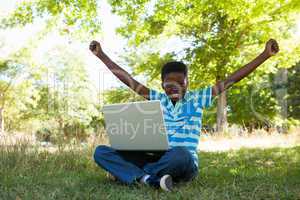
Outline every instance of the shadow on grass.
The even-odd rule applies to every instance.
[[[300,147],[289,148],[255,149],[245,149],[220,153],[200,152],[200,174],[193,182],[186,184],[179,184],[173,193],[166,193],[149,187],[137,185],[128,186],[107,180],[104,171],[97,167],[92,158],[92,149],[56,152],[57,153],[41,152],[30,149],[25,146],[15,146],[8,148],[2,148],[0,151],[0,199],[16,199],[17,196],[21,199],[300,199]]]

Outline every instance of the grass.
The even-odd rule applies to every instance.
[[[2,146],[0,150],[0,199],[29,199],[115,199],[232,199],[300,199],[300,146],[289,148],[251,149],[245,149],[223,152],[200,152],[200,174],[193,182],[186,184],[181,184],[177,185],[173,193],[168,193],[145,186],[137,185],[127,186],[107,180],[104,171],[97,167],[92,158],[93,148],[77,149],[65,151],[61,150],[51,153],[47,151],[42,151],[32,148],[27,145],[20,144],[7,147]]]

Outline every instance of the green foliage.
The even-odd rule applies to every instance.
[[[2,61],[0,67],[1,72],[0,81],[0,90],[2,94],[1,105],[5,103],[4,112],[6,131],[14,131],[19,130],[29,132],[36,132],[37,136],[45,134],[43,130],[49,130],[52,142],[73,137],[80,139],[84,138],[93,131],[90,123],[95,117],[99,116],[99,112],[96,107],[96,95],[93,95],[92,87],[85,68],[85,64],[82,60],[81,56],[64,47],[58,46],[50,50],[54,53],[45,55],[42,63],[33,64],[24,56],[21,58],[16,59],[12,57],[11,61]],[[22,63],[26,60],[26,64]]]
[[[288,93],[287,102],[288,100],[288,117],[289,117],[300,120],[300,86],[299,88],[300,82],[300,63],[299,63],[288,70],[288,83],[286,87],[287,87]]]
[[[103,132],[104,124],[105,124],[104,122],[104,118],[102,114],[102,113],[97,114],[99,115],[92,116],[91,120],[88,127],[92,129],[93,131],[93,133],[100,134],[104,133]],[[100,110],[100,106],[97,106],[95,107],[99,107],[98,110]]]
[[[137,56],[135,52],[132,52],[129,56],[128,54],[125,58],[129,66],[132,66],[134,70],[133,75],[143,74],[147,74],[148,75],[147,80],[147,85],[154,86],[157,88],[161,88],[161,76],[160,78],[161,73],[161,69],[164,63],[171,61],[175,59],[175,55],[172,53],[168,53],[162,56],[158,52],[150,53],[146,53],[141,51],[139,55]]]
[[[14,82],[15,82],[19,75],[22,74],[22,70],[24,69],[24,66],[11,60],[0,60],[0,83],[1,103],[3,106],[5,99],[5,95],[8,91],[13,83]]]
[[[274,96],[272,88],[268,81],[268,76],[264,76],[265,80],[262,82],[251,85],[242,85],[240,84],[232,89],[228,94],[228,98],[229,110],[228,119],[229,123],[235,124],[239,124],[244,126],[254,128],[269,127],[273,125],[273,120],[277,115],[279,110],[277,104],[276,99]]]
[[[83,57],[68,46],[53,47],[47,55],[43,55],[43,63],[32,59],[43,39],[50,33],[59,33],[68,35],[69,39],[73,41],[75,39],[88,40],[100,31],[99,6],[99,2],[95,0],[65,0],[61,1],[43,0],[34,0],[32,1],[24,1],[18,2],[16,7],[7,17],[1,16],[1,28],[7,29],[14,28],[22,28],[28,24],[33,24],[41,26],[41,30],[27,41],[25,45],[10,54],[5,60],[0,62],[0,91],[3,95],[3,89],[9,88],[5,94],[5,98],[1,98],[1,103],[5,101],[7,105],[4,110],[5,126],[7,131],[14,131],[37,132],[43,132],[43,130],[49,130],[53,139],[55,136],[64,137],[68,137],[75,136],[79,138],[84,137],[91,132],[95,124],[91,126],[91,122],[95,123],[100,115],[96,105],[96,100],[92,86],[88,79],[88,75],[85,69],[86,64],[83,60]],[[1,41],[1,47],[7,45],[5,41]]]
[[[34,1],[24,1],[18,4],[15,10],[7,17],[2,20],[2,27],[9,27],[24,26],[27,24],[34,23],[38,19],[42,19],[46,21],[47,25],[60,31],[61,33],[71,35],[75,37],[83,39],[87,36],[92,36],[100,32],[100,22],[97,11],[98,5],[96,0],[62,0],[58,1],[48,0],[36,0]]]
[[[6,131],[21,130],[25,128],[28,123],[30,123],[30,119],[34,118],[36,116],[30,112],[36,108],[38,97],[38,90],[33,84],[34,80],[30,79],[24,79],[14,83],[10,90],[7,103],[4,108],[5,114],[5,119],[4,119],[6,126]],[[26,75],[25,78],[29,78]]]
[[[7,130],[18,130],[22,126],[23,122],[22,120],[23,112],[26,111],[28,105],[34,106],[36,102],[34,99],[37,95],[36,91],[32,86],[33,80],[29,78],[34,72],[25,64],[20,62],[18,58],[13,56],[5,60],[0,61],[0,72],[1,70],[0,79],[0,95],[1,93],[0,102],[0,107],[5,110],[3,116],[5,126],[3,127]]]
[[[126,88],[120,87],[121,88],[117,88],[110,90],[105,91],[103,95],[104,99],[104,103],[110,104],[119,103],[130,102],[141,101],[145,100],[144,98],[138,95],[134,92]]]
[[[261,67],[253,74],[251,79],[246,79],[228,93],[229,111],[229,121],[242,124],[246,122],[253,123],[266,123],[258,118],[257,114],[265,116],[267,120],[272,118],[278,110],[270,89],[259,86],[268,82],[268,74],[276,72],[278,67],[289,67],[299,60],[300,49],[299,40],[291,37],[300,6],[299,1],[295,0],[284,1],[266,0],[253,1],[239,0],[196,1],[192,0],[177,1],[165,0],[152,1],[148,0],[130,0],[126,1],[110,0],[114,12],[124,18],[124,25],[118,29],[119,33],[128,39],[128,55],[124,55],[128,64],[133,67],[134,76],[142,74],[148,77],[148,87],[160,88],[160,74],[161,66],[166,62],[171,60],[180,59],[190,65],[190,89],[207,86],[224,77],[246,63],[261,51],[266,40],[271,37],[277,39],[281,45],[281,53],[270,61],[267,67]],[[100,107],[96,104],[82,59],[76,53],[69,51],[64,47],[49,49],[56,54],[49,54],[42,63],[36,63],[31,57],[34,47],[38,46],[40,41],[48,32],[55,31],[83,40],[100,32],[99,7],[99,0],[64,0],[60,1],[46,0],[34,0],[32,1],[22,1],[13,12],[2,20],[1,27],[5,28],[20,27],[33,23],[42,21],[48,27],[32,38],[30,45],[19,50],[0,62],[0,80],[1,104],[6,104],[4,111],[6,126],[9,130],[27,130],[31,131],[49,129],[53,134],[70,135],[84,135],[88,132],[100,130],[99,125],[103,124],[103,118],[99,112]],[[145,100],[122,88],[118,88],[104,93],[104,101],[108,103],[114,103]],[[292,106],[289,111],[289,116],[299,118],[297,88],[299,84],[289,85],[289,101]],[[174,38],[179,41],[183,41],[186,45],[180,53],[169,51],[163,54],[158,51],[164,42]],[[212,109],[206,114],[210,117],[204,122],[211,125],[215,120],[211,116],[216,110]],[[298,79],[291,70],[291,83],[297,83]],[[257,113],[254,113],[248,100],[253,100]],[[251,93],[257,88],[262,88],[251,97]],[[51,80],[51,85],[46,79]]]
[[[168,61],[164,57],[179,58],[189,65],[189,80],[191,89],[212,85],[218,80],[224,80],[226,76],[238,69],[263,51],[265,42],[270,38],[275,38],[280,44],[280,53],[258,69],[252,76],[253,80],[249,79],[241,81],[238,88],[229,91],[229,120],[243,124],[247,119],[251,123],[266,123],[258,117],[260,112],[268,120],[273,118],[278,110],[270,89],[263,88],[251,97],[259,113],[254,112],[246,98],[250,96],[253,88],[262,87],[258,84],[267,84],[268,74],[276,72],[278,67],[283,68],[291,67],[299,60],[300,48],[300,41],[294,35],[296,20],[299,19],[300,3],[296,0],[283,1],[273,0],[261,0],[257,1],[235,0],[225,1],[221,0],[213,1],[198,1],[194,0],[178,1],[165,0],[151,1],[141,1],[131,0],[127,1],[109,0],[114,12],[124,18],[124,25],[117,30],[121,35],[127,38],[130,46],[128,57],[135,62],[129,62],[136,74],[143,74],[151,80],[159,80],[160,68],[164,62]],[[160,44],[174,38],[178,41],[175,46],[184,42],[185,46],[181,52],[167,52],[166,56],[157,53]],[[150,85],[158,86],[158,83],[150,82]],[[262,81],[260,77],[266,77],[267,81]]]
[[[1,74],[10,68],[8,66],[9,61],[7,60],[3,61],[3,59],[0,63],[0,70]]]
[[[41,80],[38,85],[39,91],[39,96],[37,106],[31,109],[31,115],[33,115],[41,120],[51,121],[55,121],[57,125],[56,127],[51,127],[58,129],[58,132],[68,138],[72,135],[78,138],[81,138],[88,134],[88,128],[93,116],[97,116],[99,113],[95,106],[96,97],[92,95],[92,89],[91,84],[88,79],[88,75],[85,69],[81,57],[68,50],[63,50],[63,47],[58,46],[51,51],[61,54],[59,56],[54,54],[47,56],[43,65],[47,69],[44,76],[48,77],[44,80]]]
[[[53,136],[53,134],[50,129],[43,127],[45,128],[40,128],[42,129],[37,130],[35,135],[38,141],[43,141],[50,142],[50,138],[52,134]]]

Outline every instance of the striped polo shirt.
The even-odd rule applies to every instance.
[[[194,159],[194,163],[198,166],[198,161],[197,148],[201,131],[203,109],[207,108],[211,105],[212,101],[212,87],[207,87],[209,88],[199,89],[200,90],[187,91],[184,97],[177,102],[174,106],[169,97],[164,93],[159,92],[151,89],[150,92],[150,100],[160,100],[162,107],[165,125],[167,130],[168,138],[170,147],[182,146],[187,148],[192,154]]]

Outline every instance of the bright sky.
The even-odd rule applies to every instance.
[[[70,42],[67,37],[60,36],[58,33],[53,33],[42,42],[34,53],[34,58],[39,62],[43,63],[43,55],[51,53],[50,49],[56,45],[64,45],[69,48],[71,48],[83,55],[88,67],[87,67],[90,77],[96,88],[101,90],[116,86],[122,85],[106,68],[98,59],[89,52],[88,47],[88,43],[84,44],[76,42]],[[100,41],[104,50],[114,60],[118,63],[120,63],[119,56],[123,54],[123,49],[126,45],[126,41],[116,34],[115,29],[122,23],[119,17],[111,13],[111,9],[106,0],[101,0],[101,6],[99,15],[102,20],[102,27],[103,33],[100,37],[95,39]],[[17,49],[22,47],[31,36],[38,32],[38,30],[42,27],[36,24],[34,25],[30,25],[23,29],[16,28],[12,30],[0,30],[0,46],[5,42],[5,46],[0,48],[0,58],[4,58]],[[173,38],[160,46],[160,48],[162,53],[167,51],[174,50],[178,53],[184,44],[179,44],[177,40]],[[6,16],[15,6],[16,0],[0,0],[0,16]],[[300,36],[300,19],[298,25],[297,36]],[[142,77],[137,77],[141,82],[146,80]],[[122,66],[128,70],[130,69],[125,66]]]

